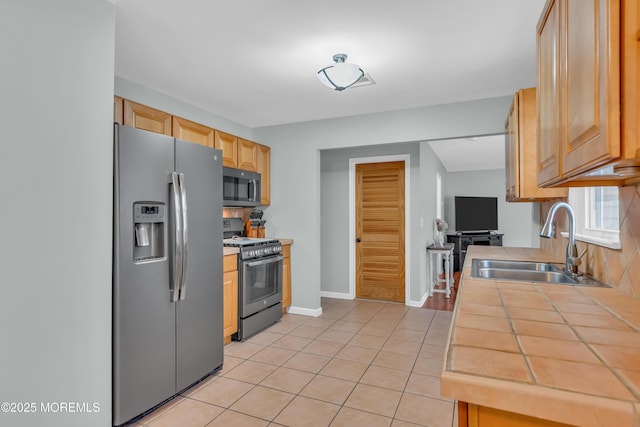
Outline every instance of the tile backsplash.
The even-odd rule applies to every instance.
[[[583,242],[577,241],[579,254],[587,248],[587,253],[583,256],[580,270],[601,281],[626,293],[631,296],[640,298],[640,184],[620,188],[620,237],[622,249],[617,250]],[[555,238],[547,239],[540,239],[541,248],[559,258],[564,259],[566,252],[567,239],[557,233]],[[545,220],[549,209],[556,200],[541,203],[541,225]],[[566,230],[567,219],[562,211],[555,218],[559,230]]]

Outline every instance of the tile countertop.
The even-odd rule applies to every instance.
[[[612,288],[594,288],[552,284],[471,278],[471,258],[483,258],[562,262],[539,249],[521,248],[469,246],[462,274],[441,377],[441,391],[443,396],[466,402],[568,424],[586,426],[638,426],[640,410],[640,301]]]

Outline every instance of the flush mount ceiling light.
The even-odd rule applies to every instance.
[[[327,66],[321,69],[317,72],[318,79],[326,86],[337,91],[341,91],[357,83],[364,75],[364,71],[357,65],[345,62],[347,58],[347,54],[337,54],[332,57],[335,63]]]

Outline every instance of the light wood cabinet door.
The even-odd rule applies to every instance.
[[[214,148],[222,150],[223,154],[222,153],[223,166],[227,167],[236,168],[238,167],[237,158],[237,142],[238,138],[234,135],[219,131],[215,130],[214,138],[215,138],[214,144]]]
[[[283,245],[283,254],[284,258],[283,262],[282,295],[282,304],[283,314],[285,314],[287,309],[291,304],[291,270],[290,245]]]
[[[570,427],[570,425],[505,411],[464,402],[458,402],[458,427]]]
[[[171,136],[172,134],[172,116],[168,113],[140,104],[124,99],[124,125],[153,132],[159,133]]]
[[[519,171],[517,167],[517,159],[519,158],[519,154],[517,151],[517,142],[516,138],[517,130],[517,125],[518,101],[517,103],[518,94],[516,94],[510,109],[505,126],[505,171],[506,193],[506,200],[509,202],[516,200],[516,183],[518,180],[518,175]]]
[[[258,165],[258,149],[257,144],[251,141],[242,138],[238,138],[237,147],[237,164],[239,169],[256,172]]]
[[[114,123],[124,124],[123,123],[123,106],[124,100],[123,98],[118,96],[114,96]]]
[[[561,97],[563,110],[562,161],[562,172],[564,177],[571,177],[620,156],[620,52],[619,31],[620,27],[619,0],[561,0],[563,8],[560,43],[560,55]]]
[[[560,0],[556,0],[548,2],[548,8],[544,11],[539,23],[537,31],[537,142],[537,185],[544,185],[560,180],[561,174],[559,155],[560,145],[560,113],[559,64]]]
[[[538,184],[542,186],[585,186],[633,184],[640,179],[640,140],[638,131],[640,88],[640,44],[638,33],[640,22],[640,7],[637,0],[549,0],[538,23],[537,34],[538,61],[537,65],[538,115]],[[603,174],[601,169],[606,166],[612,166],[615,174]]]
[[[230,337],[238,331],[238,275],[237,271],[223,273],[223,285],[224,325],[224,333],[225,341],[230,341]]]
[[[623,173],[631,178],[640,176],[640,3],[636,0],[623,0],[621,12],[622,27],[621,36],[621,83],[622,129],[621,133],[622,143],[621,161],[616,165],[616,172]]]
[[[266,206],[270,205],[270,147],[259,144],[256,144],[258,149],[258,157],[257,172],[261,174],[261,205]]]
[[[223,333],[225,344],[231,342],[231,336],[238,331],[238,282],[237,259],[237,255],[226,255],[223,260]]]
[[[529,202],[568,196],[568,190],[563,188],[541,188],[536,185],[537,163],[536,136],[536,88],[526,88],[516,92],[505,126],[506,181],[507,185],[506,191],[507,201],[514,202],[520,201]]]
[[[214,148],[214,136],[215,130],[213,129],[195,122],[175,116],[173,116],[172,119],[173,136],[179,139],[212,148]]]

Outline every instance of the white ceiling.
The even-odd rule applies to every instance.
[[[250,127],[256,127],[393,110],[512,94],[517,88],[535,86],[535,27],[545,0],[371,0],[367,1],[329,0],[314,2],[295,0],[239,0],[235,1],[195,0],[113,0],[117,6],[116,25],[116,75],[140,84]],[[315,74],[318,69],[331,62],[334,53],[347,53],[348,61],[360,65],[376,81],[376,85],[349,89],[342,92],[331,91],[318,81]]]
[[[478,170],[505,169],[505,139],[504,135],[493,135],[495,136],[476,137],[456,139],[429,141],[430,145],[448,172],[456,172]]]

